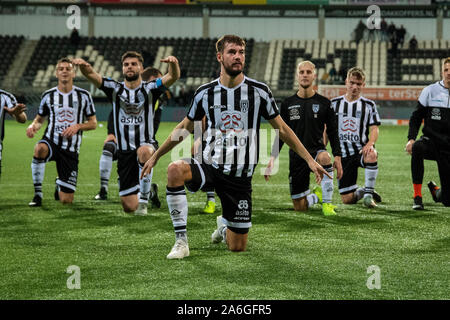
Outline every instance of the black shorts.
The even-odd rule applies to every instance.
[[[222,207],[222,216],[225,223],[228,227],[239,229],[247,229],[251,227],[252,202],[251,195],[252,191],[251,184],[251,177],[234,177],[224,174],[210,165],[203,163],[200,164],[196,159],[182,159],[190,164],[193,179],[184,184],[190,192],[195,192],[213,187],[221,201]]]
[[[338,182],[339,194],[346,194],[354,192],[357,188],[358,167],[365,168],[363,160],[363,154],[357,154],[352,156],[346,157],[341,159],[343,171],[342,178]]]
[[[137,150],[125,151],[117,150],[117,158],[118,160],[117,167],[119,187],[119,196],[126,196],[139,193],[139,166],[138,161]],[[153,144],[149,144],[152,148],[156,150],[156,148]]]
[[[299,199],[307,196],[310,192],[309,186],[310,184],[310,175],[311,171],[306,161],[302,158],[296,154],[294,156],[290,155],[290,159],[289,182],[291,198],[294,199]],[[318,154],[322,152],[326,152],[326,150],[319,150],[313,153],[310,153],[313,158],[317,159]]]
[[[74,193],[76,190],[77,179],[78,173],[78,152],[71,152],[60,148],[56,144],[45,137],[37,143],[44,143],[48,146],[49,150],[49,154],[45,160],[47,162],[51,161],[55,161],[57,170],[58,177],[55,183],[60,187],[60,191],[67,193]]]
[[[137,150],[132,150],[130,151],[118,151],[117,154],[118,161],[117,166],[119,190],[119,196],[126,196],[139,193],[139,168],[137,154]]]

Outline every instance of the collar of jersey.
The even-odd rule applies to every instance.
[[[218,83],[220,87],[225,89],[228,90],[233,90],[239,88],[244,83],[247,78],[244,74],[244,77],[241,83],[240,83],[234,87],[230,88],[225,86],[221,84],[220,80],[220,76],[217,80],[218,80]]]
[[[71,92],[70,90],[68,93],[61,92],[58,87],[57,85],[56,88],[56,89],[59,94],[64,95],[68,95],[72,94],[75,88],[75,86],[72,86]]]
[[[346,95],[344,93],[343,97],[344,101],[350,104],[352,104],[358,101],[363,97],[360,95],[359,98],[353,101],[351,101],[351,102],[346,99]]]

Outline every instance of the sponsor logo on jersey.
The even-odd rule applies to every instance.
[[[120,108],[124,110],[124,112],[128,115],[136,115],[140,114],[143,110],[143,105],[145,101],[146,100],[142,100],[138,102],[134,103],[129,102],[128,99],[124,98],[125,97],[120,96]]]
[[[224,133],[230,130],[237,132],[239,132],[243,130],[244,129],[244,125],[242,121],[242,116],[240,112],[236,111],[223,111],[222,113],[221,111],[221,116],[220,131]]]

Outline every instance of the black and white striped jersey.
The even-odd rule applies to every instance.
[[[104,77],[100,88],[107,96],[113,106],[113,116],[114,130],[118,145],[118,149],[122,151],[137,150],[141,145],[154,143],[154,126],[153,121],[154,113],[153,102],[166,90],[162,83],[161,77],[154,81],[147,82],[142,81],[138,88],[132,89],[127,88],[124,82],[120,82]]]
[[[374,101],[361,97],[355,101],[349,102],[344,95],[331,100],[332,106],[335,112],[337,120],[339,137],[342,154],[342,157],[348,157],[359,153],[359,152],[369,140],[369,126],[378,126],[381,124],[379,115]]]
[[[1,149],[1,142],[3,141],[4,137],[4,128],[5,112],[4,108],[5,106],[9,109],[13,108],[17,103],[17,101],[15,97],[10,93],[6,91],[0,89],[0,151]]]
[[[75,135],[70,138],[63,137],[62,133],[69,127],[76,124],[82,124],[86,118],[95,115],[95,110],[93,101],[89,92],[73,85],[73,89],[68,93],[63,93],[59,91],[57,87],[48,90],[43,94],[38,113],[42,117],[48,116],[48,125],[43,135],[56,144],[62,149],[72,152],[79,152],[82,138],[82,130],[78,131]]]
[[[206,114],[206,127],[204,137],[203,161],[208,164],[228,175],[238,177],[251,177],[258,162],[259,154],[260,133],[259,132],[261,116],[268,120],[274,118],[279,115],[279,111],[271,92],[267,85],[244,76],[244,81],[232,89],[221,85],[219,78],[198,88],[193,98],[187,117],[193,121],[201,121]]]
[[[416,138],[423,120],[424,120],[424,125],[422,130],[424,135],[434,141],[434,143],[439,149],[450,150],[450,89],[445,87],[443,81],[441,80],[424,88],[419,96],[417,108],[411,115],[409,123],[408,140],[415,140]]]

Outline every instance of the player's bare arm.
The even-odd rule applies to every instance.
[[[193,131],[194,127],[194,122],[185,117],[174,129],[169,136],[161,146],[144,165],[140,178],[142,179],[145,175],[149,174],[152,168],[156,165],[158,160],[164,155],[174,148],[174,147],[180,143]]]
[[[39,131],[42,126],[42,125],[45,120],[45,118],[39,115],[37,115],[31,124],[27,127],[26,134],[29,138],[33,138],[35,134]]]
[[[367,156],[371,153],[374,152],[374,147],[373,147],[377,140],[379,135],[379,130],[378,126],[370,126],[369,129],[369,140],[365,146],[364,146],[360,152],[361,154],[362,152],[363,156]]]
[[[273,119],[269,120],[269,121],[273,128],[279,130],[280,139],[284,141],[288,146],[307,162],[311,170],[315,175],[316,179],[316,183],[320,183],[324,174],[331,178],[331,177],[322,166],[317,163],[312,157],[289,126],[282,120],[281,116],[278,116]]]
[[[180,78],[180,70],[179,63],[176,57],[172,56],[169,56],[161,60],[161,62],[168,63],[168,73],[162,77],[162,82],[165,87],[168,88]]]
[[[95,115],[89,117],[87,117],[87,121],[83,123],[79,124],[75,124],[69,127],[62,132],[62,136],[68,138],[70,138],[76,134],[80,131],[87,131],[96,129],[97,125],[97,120]]]
[[[79,67],[81,72],[83,75],[85,77],[91,82],[98,88],[102,85],[102,76],[94,70],[91,64],[80,58],[77,58],[72,60],[72,64]]]
[[[14,107],[9,109],[10,108],[4,107],[4,108],[6,112],[15,118],[17,122],[22,123],[26,122],[27,118],[25,111],[27,110],[25,104],[17,103]]]

